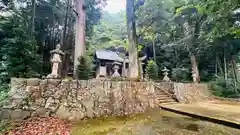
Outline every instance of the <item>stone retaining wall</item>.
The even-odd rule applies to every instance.
[[[90,80],[92,81],[60,80],[53,80],[49,79],[45,80],[35,79],[27,79],[11,78],[11,89],[9,93],[9,97],[4,103],[1,108],[1,119],[22,119],[28,117],[33,116],[56,115],[62,118],[73,120],[77,120],[85,118],[89,118],[114,115],[117,116],[125,115],[133,113],[142,112],[148,109],[158,107],[157,103],[155,101],[156,95],[152,84],[147,82],[117,82]]]
[[[207,101],[211,95],[210,91],[209,91],[208,86],[209,85],[205,84],[189,83],[173,83],[173,89],[176,96],[179,101],[179,102],[186,103],[190,103],[203,101]]]
[[[1,104],[0,119],[23,119],[28,117],[52,115],[71,120],[78,120],[86,118],[91,118],[105,116],[120,116],[135,113],[143,112],[150,109],[159,107],[158,99],[159,91],[163,90],[171,93],[175,93],[180,101],[186,102],[188,98],[187,93],[198,93],[198,91],[206,91],[206,85],[190,84],[163,83],[157,83],[158,88],[151,82],[142,82],[120,81],[88,80],[90,81],[63,80],[49,79],[42,80],[30,78],[32,79],[11,78],[11,89],[9,93],[9,97]],[[198,98],[198,95],[194,96]]]

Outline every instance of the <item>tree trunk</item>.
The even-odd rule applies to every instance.
[[[224,78],[226,82],[227,80],[228,75],[227,70],[227,66],[226,53],[225,49],[223,50],[224,52]]]
[[[156,49],[155,40],[153,38],[153,50],[154,60],[156,63]]]
[[[34,35],[35,31],[35,19],[36,5],[36,0],[32,0],[32,10],[31,23],[30,36],[33,41],[35,38],[35,33]]]
[[[235,55],[232,55],[231,59],[232,57],[232,59],[233,73],[236,80],[238,80],[237,70],[236,57]]]
[[[62,36],[62,47],[64,52],[65,50],[65,54],[63,58],[61,76],[63,77],[67,76],[68,72],[68,68],[70,60],[70,54],[69,56],[70,52],[69,54],[68,49],[70,45],[70,44],[67,37],[68,37],[69,33],[67,34],[68,24],[71,20],[69,17],[70,13],[70,7],[72,2],[71,0],[67,0],[67,5],[66,12],[64,20],[64,26]]]
[[[70,8],[70,0],[67,0],[67,5],[66,12],[64,20],[64,24],[63,33],[62,39],[63,41],[62,42],[63,44],[67,42],[65,42],[66,40],[66,34],[68,21],[69,17],[68,18],[69,14],[70,10],[69,12]]]
[[[86,48],[85,47],[85,12],[83,6],[84,8],[84,0],[75,0],[76,9],[77,15],[76,19],[76,23],[75,28],[76,26],[75,44],[74,61],[74,77],[77,78],[76,69],[77,71],[77,65],[79,64],[78,59],[80,57],[84,57],[85,55]]]
[[[196,81],[199,82],[200,82],[200,77],[198,68],[196,58],[194,54],[191,54],[190,58],[191,60],[192,70],[196,75]]]
[[[218,66],[217,62],[218,58],[217,60],[217,55],[216,53],[215,60],[215,74],[217,77],[218,73]]]
[[[223,75],[223,71],[222,66],[219,59],[219,56],[216,56],[217,67],[218,67],[221,75]]]
[[[136,29],[134,7],[134,0],[127,0],[126,7],[127,26],[128,39],[129,43],[128,51],[129,53],[129,77],[133,79],[137,79],[139,76],[138,59],[138,52],[136,42]]]
[[[232,55],[231,60],[233,73],[234,83],[234,89],[237,94],[237,79],[236,66],[235,57],[236,56]]]

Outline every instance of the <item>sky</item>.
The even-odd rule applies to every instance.
[[[125,0],[108,0],[107,3],[106,8],[105,6],[104,10],[109,12],[111,13],[115,13],[118,12],[122,10],[125,10],[126,2]]]

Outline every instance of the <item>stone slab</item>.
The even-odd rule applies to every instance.
[[[240,119],[240,107],[239,105],[221,104],[218,103],[218,104],[210,102],[198,102],[200,103],[190,104],[180,104],[162,105],[161,108],[163,109],[171,111],[178,113],[184,113],[184,115],[192,115],[193,117],[197,117],[205,119],[209,121],[215,122],[221,124],[225,124],[223,125],[230,126],[240,128],[240,122],[239,117]]]

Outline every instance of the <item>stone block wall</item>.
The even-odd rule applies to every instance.
[[[211,97],[211,93],[210,92],[207,84],[188,83],[173,83],[173,89],[176,96],[179,102],[186,103],[190,103],[197,102],[206,101]]]
[[[141,112],[145,111],[149,109],[158,107],[158,103],[156,101],[156,96],[154,88],[152,84],[148,82],[123,82],[92,80],[87,81],[65,80],[46,79],[46,80],[35,79],[31,78],[32,79],[11,78],[11,88],[8,99],[1,104],[0,119],[23,119],[28,117],[52,115],[71,120],[80,120],[80,119],[115,115],[113,116],[118,116]]]
[[[208,89],[206,84],[194,84],[172,83],[160,82],[162,83],[144,82],[118,81],[90,80],[86,81],[78,80],[67,80],[45,79],[45,80],[30,78],[31,79],[17,78],[11,78],[11,91],[8,93],[9,97],[1,104],[0,115],[0,119],[23,119],[28,117],[41,116],[50,116],[48,115],[57,116],[65,119],[74,120],[80,120],[86,118],[90,118],[106,116],[119,116],[142,112],[146,111],[146,110],[159,107],[158,99],[161,95],[161,90],[167,91],[171,94],[175,94],[175,95],[179,101],[184,103],[202,100],[202,95],[207,97]]]

